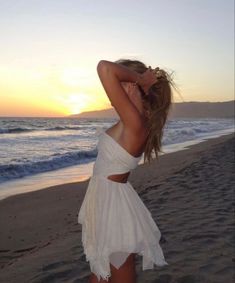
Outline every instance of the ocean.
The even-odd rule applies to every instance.
[[[97,133],[101,127],[105,130],[110,127],[118,121],[118,119],[99,119],[77,118],[21,118],[5,117],[0,119],[0,199],[16,194],[45,188],[49,186],[78,181],[88,179],[92,172],[92,167],[97,155],[97,147],[98,137]],[[178,118],[173,120],[168,120],[165,126],[162,144],[162,149],[165,154],[182,149],[188,146],[210,138],[234,132],[234,120],[230,119],[202,118],[204,119],[186,118]]]

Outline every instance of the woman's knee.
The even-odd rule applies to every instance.
[[[131,283],[135,283],[136,281],[135,262],[135,254],[133,253],[129,255],[126,260],[123,264],[119,269],[117,269],[111,264],[110,263],[111,269],[111,282],[114,283],[124,283],[122,282]]]

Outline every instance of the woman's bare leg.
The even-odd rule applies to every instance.
[[[108,281],[106,280],[100,279],[100,282],[94,273],[91,273],[90,277],[89,278],[89,282],[87,283],[124,283],[122,282],[129,283],[136,283],[136,279],[135,260],[135,254],[133,253],[129,255],[123,265],[118,269],[116,269],[111,263],[110,265],[111,273],[111,277]]]
[[[87,283],[111,283],[111,279],[109,278],[108,282],[107,280],[100,279],[100,282],[97,277],[94,273],[91,273],[90,277],[89,278],[89,282]]]
[[[111,264],[110,263],[111,271],[111,283],[136,283],[136,279],[135,260],[135,254],[133,253],[131,253],[127,258],[123,265],[118,269],[117,269]]]

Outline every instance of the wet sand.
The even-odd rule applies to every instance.
[[[161,156],[150,165],[140,165],[129,175],[129,180],[151,213],[162,234],[160,243],[169,266],[161,267],[156,267],[152,270],[142,271],[142,256],[136,256],[137,283],[192,283],[196,282],[209,283],[223,282],[232,283],[234,279],[234,195],[233,189],[235,185],[234,168],[234,133],[202,142],[180,151]],[[64,282],[83,283],[87,282],[90,271],[88,262],[86,262],[81,241],[81,225],[77,223],[77,215],[83,199],[89,180],[83,182],[60,185],[41,190],[9,197],[0,201],[0,282],[8,283],[29,282]]]

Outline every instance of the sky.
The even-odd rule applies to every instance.
[[[234,99],[234,0],[118,0],[46,0],[0,0],[0,116],[21,117],[57,117],[89,111],[111,108],[111,104],[100,82],[96,68],[100,60],[114,61],[121,58],[140,60],[148,66],[159,67],[174,73],[174,80],[180,90],[180,94],[174,92],[173,99],[175,103],[179,102],[200,101],[220,102]]]

